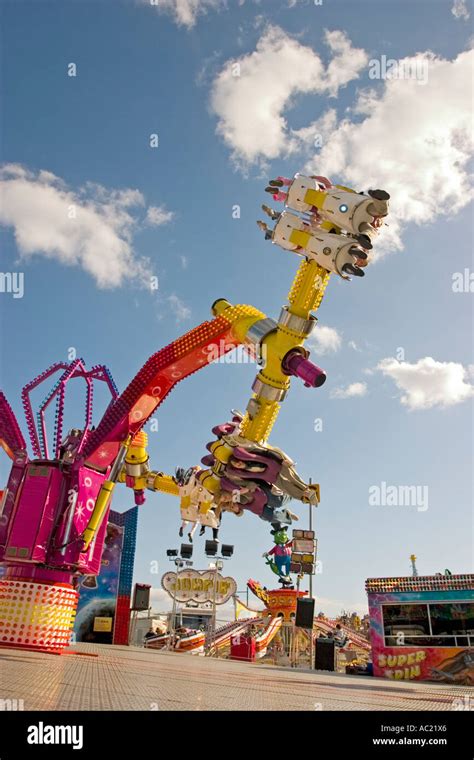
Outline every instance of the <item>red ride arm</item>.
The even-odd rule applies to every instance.
[[[212,320],[204,322],[153,355],[136,375],[125,390],[106,411],[96,430],[91,433],[83,450],[84,458],[91,466],[103,469],[107,468],[115,459],[121,442],[129,435],[134,435],[140,430],[177,383],[239,345],[240,341],[231,334],[232,323],[221,315]]]

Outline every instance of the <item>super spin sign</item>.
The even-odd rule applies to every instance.
[[[229,600],[237,591],[236,581],[230,577],[224,577],[213,571],[183,570],[178,573],[172,572],[165,573],[162,579],[162,588],[173,598],[179,602],[187,602],[191,601],[198,602],[215,601],[216,604],[222,604]]]

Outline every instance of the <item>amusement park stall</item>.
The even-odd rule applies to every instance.
[[[374,675],[396,680],[410,680],[433,681],[455,684],[474,685],[474,575],[437,575],[431,576],[372,578],[365,581],[368,595],[373,666]]]

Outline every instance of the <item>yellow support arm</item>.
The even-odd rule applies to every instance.
[[[291,287],[288,297],[289,304],[283,311],[279,322],[262,338],[261,347],[264,360],[264,365],[257,376],[254,385],[255,392],[250,401],[241,428],[241,433],[246,439],[259,443],[266,442],[276,419],[283,399],[290,385],[290,376],[283,371],[283,360],[290,351],[297,349],[306,354],[304,343],[308,335],[308,327],[314,319],[312,313],[319,308],[330,276],[329,272],[318,265],[315,261],[303,260]],[[241,320],[236,325],[236,335],[243,341],[248,341],[249,334],[259,320]],[[243,308],[230,306],[227,301],[222,300],[215,303],[213,307],[214,314],[223,314],[228,318],[232,309]],[[212,491],[218,486],[218,479],[209,477],[207,482],[202,484]],[[260,319],[264,320],[265,316],[261,315]],[[297,233],[303,236],[307,233]]]
[[[87,526],[83,533],[83,552],[87,551],[96,532],[101,523],[111,499],[116,483],[109,480],[103,482],[98,495],[89,521]]]

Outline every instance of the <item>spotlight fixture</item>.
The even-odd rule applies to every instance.
[[[193,548],[192,544],[181,544],[180,553],[181,557],[184,559],[189,560],[192,556],[193,552]]]
[[[213,540],[206,540],[205,545],[205,552],[206,556],[216,556],[218,549],[218,542]]]

